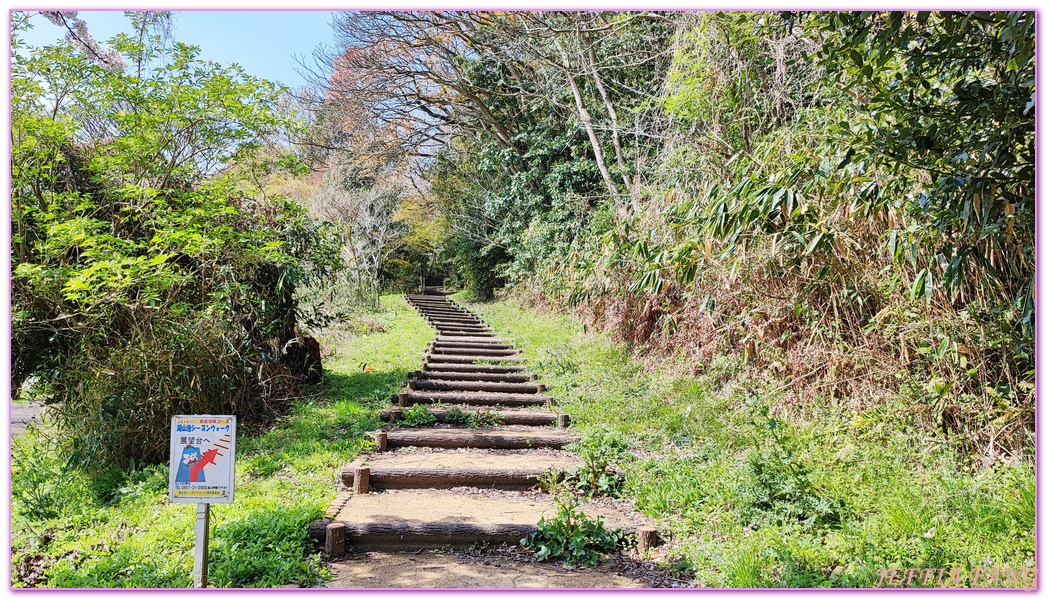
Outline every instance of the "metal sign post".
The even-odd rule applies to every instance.
[[[210,504],[206,503],[197,503],[195,530],[195,544],[193,574],[194,588],[206,588],[208,584],[208,568]]]
[[[199,588],[208,587],[208,560],[210,517],[210,504],[215,503],[232,503],[234,495],[234,471],[236,424],[236,417],[229,415],[175,415],[171,423],[171,458],[169,480],[169,500],[174,503],[196,503],[194,567],[193,572],[193,586]]]

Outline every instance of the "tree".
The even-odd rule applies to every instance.
[[[104,69],[114,72],[122,71],[127,65],[119,51],[111,45],[100,47],[89,31],[85,22],[77,17],[78,11],[40,11],[40,14],[56,25],[64,27],[67,31],[65,38],[66,42],[79,50],[95,64]]]
[[[342,241],[342,252],[357,300],[365,306],[377,307],[381,289],[380,272],[385,260],[396,248],[395,244],[404,233],[404,226],[398,219],[400,204],[403,198],[403,188],[395,182],[395,175],[385,172],[378,174],[383,179],[369,178],[362,174],[360,165],[351,163],[343,156],[336,156],[329,162],[323,183],[312,197],[312,208],[315,213],[333,222],[344,224],[345,232]]]
[[[1032,368],[1035,184],[1035,17],[1031,11],[819,13],[810,17],[825,41],[818,55],[831,81],[855,98],[859,117],[846,125],[842,138],[849,146],[846,161],[879,168],[915,190],[908,208],[911,225],[891,232],[891,252],[897,259],[911,261],[919,272],[912,286],[913,296],[930,296],[940,288],[957,307],[1000,304],[1018,311],[1012,352],[1019,360],[1019,373]],[[903,250],[916,244],[924,249],[919,258]],[[872,200],[881,206],[886,199],[877,195]]]
[[[608,199],[623,211],[638,210],[641,193],[637,178],[642,163],[658,151],[662,121],[656,100],[667,72],[675,21],[660,13],[633,12],[619,13],[429,11],[423,12],[372,11],[343,14],[334,22],[339,44],[327,55],[327,97],[348,98],[346,115],[368,115],[392,128],[431,183],[458,181],[466,184],[454,191],[441,183],[428,188],[456,236],[471,241],[462,247],[471,271],[522,272],[527,267],[506,265],[514,261],[555,261],[579,230],[578,219]],[[522,241],[531,234],[555,238],[554,251]]]
[[[247,76],[241,69],[197,60],[198,49],[181,44],[155,45],[149,36],[118,36],[111,44],[144,68],[109,71],[66,45],[29,50],[18,44],[19,27],[12,31],[12,180],[12,386],[16,391],[26,383],[49,404],[68,441],[70,463],[87,467],[165,458],[167,424],[173,413],[232,412],[249,421],[267,418],[300,391],[303,373],[282,359],[284,346],[296,337],[297,309],[296,286],[327,275],[339,265],[325,230],[284,199],[267,197],[251,176],[262,157],[256,152],[267,135],[285,126],[275,112],[278,91],[273,84]]]

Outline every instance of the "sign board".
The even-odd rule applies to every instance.
[[[236,417],[211,415],[175,415],[171,421],[169,495],[170,502],[180,503],[232,503],[234,491],[234,465],[236,430]]]

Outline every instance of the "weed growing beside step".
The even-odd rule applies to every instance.
[[[406,408],[401,411],[400,417],[397,421],[396,426],[405,428],[431,425],[437,422],[436,416],[431,412],[427,406],[420,404],[416,404]]]
[[[452,408],[447,411],[444,418],[446,423],[451,424],[460,425],[473,428],[490,427],[494,427],[502,424],[496,412],[483,410],[468,412],[463,411],[457,408]]]
[[[564,483],[569,489],[586,497],[601,496],[620,497],[624,481],[615,470],[633,462],[628,443],[602,429],[590,429],[579,442],[569,445],[564,449],[578,453],[582,460],[582,465],[570,472]]]
[[[602,554],[625,549],[631,545],[631,541],[621,528],[605,529],[603,517],[591,518],[577,510],[576,500],[569,494],[560,494],[557,500],[557,516],[548,522],[544,517],[539,521],[536,530],[519,541],[522,547],[536,552],[536,558],[541,561],[560,557],[567,566],[583,565],[593,567],[599,563]]]
[[[454,425],[471,428],[483,428],[496,427],[504,424],[496,412],[487,410],[467,411],[455,407],[447,410],[443,415],[443,423],[450,425]],[[439,419],[426,404],[416,404],[402,409],[394,426],[402,428],[425,427],[435,424]]]

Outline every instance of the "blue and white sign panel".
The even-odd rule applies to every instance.
[[[169,483],[169,498],[171,502],[192,503],[232,503],[234,491],[234,465],[236,430],[236,417],[212,415],[175,415],[171,423],[171,457]]]

